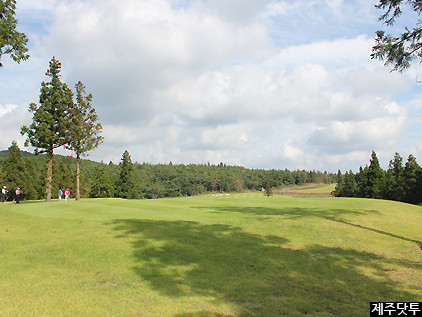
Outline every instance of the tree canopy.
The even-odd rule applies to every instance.
[[[377,31],[375,41],[371,55],[372,59],[378,59],[385,62],[385,66],[392,65],[392,70],[402,72],[408,68],[413,60],[417,60],[422,61],[422,21],[418,20],[412,28],[405,27],[402,33],[398,35],[394,35],[388,34],[384,31]],[[376,8],[384,11],[379,20],[383,22],[388,26],[392,26],[402,14],[405,6],[410,6],[413,11],[419,16],[422,11],[422,0],[380,0]]]
[[[0,67],[3,66],[1,62],[1,56],[8,54],[15,62],[19,63],[29,58],[28,51],[27,46],[28,39],[25,34],[17,31],[16,29],[18,21],[15,17],[16,4],[16,0],[0,0]]]

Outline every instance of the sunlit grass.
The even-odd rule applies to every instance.
[[[422,240],[422,207],[393,202],[361,199],[265,197],[261,192],[214,197],[210,195],[186,198],[151,200],[90,199],[77,202],[25,202],[19,205],[10,203],[0,205],[0,316],[254,316],[368,316],[369,301],[422,301],[422,252],[419,247]]]
[[[325,193],[329,194],[332,191],[334,191],[337,184],[332,184],[328,185],[322,184],[322,185],[314,187],[315,188],[309,188],[301,189],[300,191],[304,193],[312,193],[321,194]]]

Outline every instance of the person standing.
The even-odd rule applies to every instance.
[[[65,192],[65,197],[67,202],[69,200],[70,192],[69,188],[67,188]]]
[[[7,193],[6,186],[3,186],[2,191],[2,202],[5,203],[7,199]]]
[[[59,190],[58,196],[58,200],[61,201],[62,199],[63,192],[61,188]]]
[[[19,187],[18,187],[15,192],[16,196],[16,203],[19,204],[20,200],[20,198],[21,192]]]

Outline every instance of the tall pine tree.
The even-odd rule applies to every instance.
[[[134,168],[129,152],[127,150],[123,153],[121,161],[119,165],[120,171],[119,177],[117,185],[117,194],[116,192],[117,197],[131,199],[140,199],[140,192],[139,185],[137,181],[135,173]]]
[[[393,159],[389,163],[389,167],[386,173],[386,187],[385,198],[391,200],[399,201],[403,201],[404,197],[404,173],[403,160],[401,156],[396,152]]]
[[[422,203],[422,172],[421,168],[416,161],[415,157],[410,154],[404,168],[404,180],[405,178],[404,187],[404,201],[410,203],[415,204]]]
[[[65,146],[69,149],[74,151],[76,155],[76,181],[75,196],[76,200],[80,200],[80,165],[81,155],[87,155],[87,152],[97,148],[104,138],[100,135],[102,128],[101,124],[97,122],[98,116],[95,110],[92,106],[92,95],[86,93],[84,85],[80,81],[75,85],[76,91],[76,103],[74,103],[71,112],[70,138],[69,143]]]
[[[94,177],[94,181],[91,187],[90,196],[90,197],[95,198],[100,198],[113,197],[114,191],[114,187],[109,175],[106,170],[104,166],[99,166],[101,167],[96,167]]]
[[[350,171],[345,173],[343,183],[343,188],[340,192],[339,196],[348,197],[357,197],[358,187],[355,177],[355,176],[352,171]]]
[[[51,201],[52,178],[53,151],[57,148],[69,143],[69,134],[71,109],[73,108],[73,96],[71,90],[64,84],[60,81],[60,74],[61,66],[60,62],[53,57],[49,65],[50,66],[46,74],[50,78],[50,82],[42,82],[39,100],[39,105],[32,103],[30,104],[29,111],[33,113],[33,121],[29,127],[25,126],[21,127],[21,135],[27,135],[25,146],[32,145],[35,149],[35,153],[47,153],[46,191],[46,201]]]
[[[363,193],[365,198],[375,198],[379,199],[383,198],[383,194],[385,177],[384,171],[381,168],[375,151],[372,151],[371,157],[370,164],[368,168],[363,181]]]
[[[1,59],[3,55],[8,54],[15,62],[19,63],[29,58],[28,52],[28,48],[26,46],[28,42],[28,39],[25,34],[17,31],[16,29],[18,21],[15,16],[16,4],[16,0],[2,0],[0,3],[0,67],[2,67]]]

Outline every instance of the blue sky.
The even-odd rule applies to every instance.
[[[0,149],[6,149],[15,139],[23,150],[24,137],[19,134],[20,126],[31,123],[31,115],[27,110],[30,103],[38,101],[39,91],[50,59],[54,56],[62,63],[62,80],[72,87],[80,79],[94,98],[94,104],[103,126],[104,143],[89,155],[89,159],[119,162],[124,149],[130,151],[133,161],[157,163],[223,163],[254,168],[337,170],[356,170],[369,162],[371,151],[375,150],[384,169],[397,151],[405,158],[412,153],[417,159],[422,157],[421,126],[422,86],[414,78],[422,79],[422,68],[417,63],[404,73],[393,73],[380,62],[369,59],[375,31],[382,28],[394,33],[404,25],[413,27],[415,16],[405,13],[392,29],[377,21],[381,12],[374,8],[376,1],[358,0],[129,0],[122,2],[111,0],[17,0],[19,29],[29,36],[30,60],[17,65],[7,56],[2,57],[3,67],[0,72]]]

